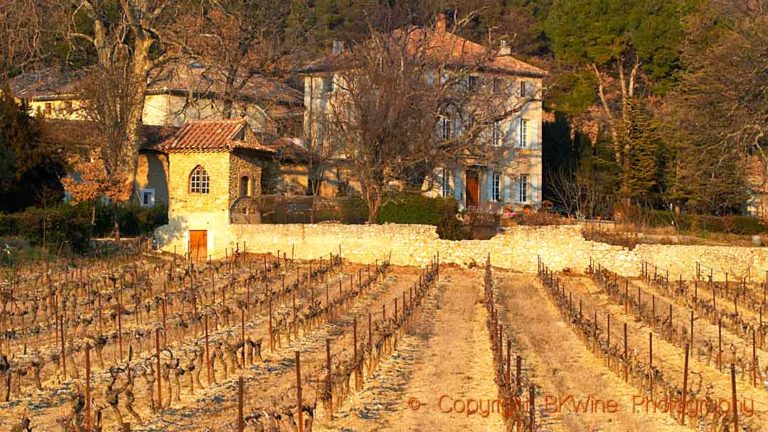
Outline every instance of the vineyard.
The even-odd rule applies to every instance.
[[[239,247],[222,260],[200,262],[170,254],[138,254],[18,265],[7,269],[0,294],[0,431],[190,431],[486,430],[515,431],[640,430],[759,431],[768,423],[768,351],[765,346],[768,324],[763,319],[768,281],[727,279],[715,283],[706,268],[697,262],[695,280],[676,279],[665,270],[644,262],[637,278],[625,278],[593,261],[583,272],[553,272],[540,260],[538,275],[491,268],[490,257],[478,257],[479,267],[466,269],[442,265],[438,255],[420,267],[395,267],[385,251],[373,264],[357,264],[345,260],[342,249],[310,260],[296,260],[290,247],[272,254],[253,254]]]

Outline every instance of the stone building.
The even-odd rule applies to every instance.
[[[288,194],[291,182],[300,182],[296,177],[297,168],[302,167],[303,150],[298,143],[272,138],[267,135],[255,133],[245,120],[228,120],[206,121],[189,121],[170,137],[161,142],[144,146],[141,150],[137,188],[142,201],[148,196],[152,200],[167,200],[169,224],[157,231],[162,244],[175,243],[182,245],[183,253],[190,252],[194,258],[203,259],[216,247],[216,233],[234,223],[257,223],[261,220],[257,199],[262,193],[263,185],[269,183],[276,193]]]
[[[484,210],[498,210],[502,207],[517,209],[540,206],[542,198],[542,81],[548,72],[513,57],[508,44],[493,50],[452,33],[446,29],[445,17],[440,15],[434,28],[409,29],[408,37],[427,47],[426,52],[439,56],[445,70],[466,74],[466,89],[491,92],[496,100],[501,100],[501,110],[511,114],[493,122],[483,134],[481,139],[501,151],[494,161],[478,161],[468,157],[459,164],[437,168],[425,182],[424,190],[427,195],[455,198],[462,208],[478,208]],[[344,62],[346,51],[341,43],[334,43],[334,49],[330,54],[303,68],[304,80],[304,136],[312,140],[312,148],[323,148],[329,138],[322,122],[344,101],[344,74],[354,69]],[[435,132],[446,141],[462,133],[475,119],[446,114],[439,119]]]
[[[196,62],[171,64],[152,73],[148,80],[148,87],[143,110],[142,121],[144,125],[180,127],[189,120],[217,120],[223,118],[223,99],[225,78],[214,70]],[[283,135],[296,135],[300,130],[303,111],[301,92],[281,82],[255,76],[248,79],[240,78],[246,83],[237,93],[232,109],[232,117],[246,119],[253,130]],[[14,96],[27,102],[31,112],[43,115],[50,119],[69,120],[87,120],[89,116],[82,97],[87,78],[87,70],[65,70],[55,67],[48,68],[20,75],[11,80],[10,87]]]

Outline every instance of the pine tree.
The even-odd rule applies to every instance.
[[[657,172],[658,168],[657,157],[659,141],[654,128],[651,115],[639,101],[633,100],[629,109],[629,118],[626,127],[626,148],[625,165],[623,169],[622,188],[622,195],[636,202],[647,203],[654,188],[657,184]]]
[[[60,180],[64,173],[64,165],[60,151],[55,145],[47,141],[44,136],[43,121],[30,116],[26,106],[17,104],[8,87],[0,91],[0,159],[0,211],[17,211],[31,205],[38,204],[41,199],[63,194],[63,189]]]

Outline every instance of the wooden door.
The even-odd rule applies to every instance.
[[[207,230],[189,230],[190,248],[190,253],[191,259],[198,261],[206,261],[208,256],[207,251]]]
[[[474,170],[466,170],[466,203],[467,207],[478,207],[480,199],[479,194],[479,175],[478,171]]]

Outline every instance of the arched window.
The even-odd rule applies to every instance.
[[[189,181],[189,192],[192,193],[208,194],[210,190],[210,181],[209,176],[207,172],[203,167],[198,165],[198,166],[194,168],[190,176]]]
[[[246,196],[250,195],[250,178],[247,176],[242,176],[240,179],[240,196]]]

